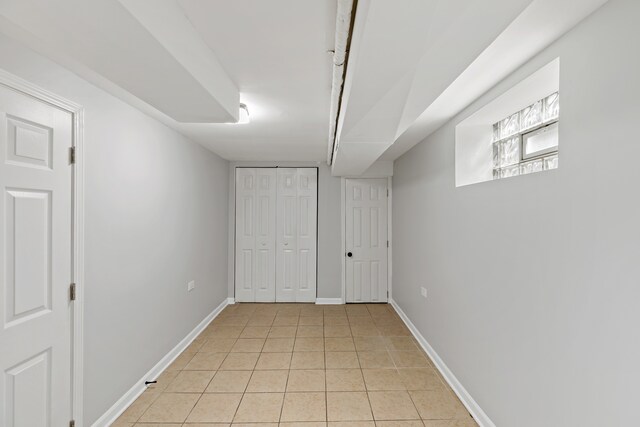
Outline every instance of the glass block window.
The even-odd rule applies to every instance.
[[[501,120],[493,125],[493,178],[497,179],[558,168],[558,131],[559,109],[559,93],[556,92]]]

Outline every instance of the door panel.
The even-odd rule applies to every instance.
[[[314,302],[316,297],[316,259],[317,223],[317,168],[278,168],[277,260],[276,275],[277,286],[276,300],[280,302]]]
[[[235,273],[236,290],[235,297],[238,302],[275,302],[275,226],[276,172],[274,168],[236,168],[236,250]]]
[[[236,171],[236,234],[235,279],[236,287],[235,298],[237,302],[251,302],[255,301],[255,295],[253,287],[254,277],[253,273],[254,267],[254,254],[256,243],[254,228],[255,217],[254,208],[256,193],[255,185],[256,173],[255,169],[239,168]]]
[[[50,348],[43,352],[7,370],[6,375],[8,393],[7,398],[7,419],[12,420],[14,426],[46,426],[51,425],[47,415],[50,409],[51,377],[51,355]]]
[[[345,242],[346,251],[353,256],[346,256],[346,302],[387,302],[387,297],[388,267],[387,232],[387,179],[346,179]]]
[[[276,172],[274,168],[256,168],[257,187],[256,192],[258,200],[256,211],[256,249],[257,253],[256,258],[257,261],[254,272],[255,278],[255,302],[275,302],[275,234],[276,196],[277,187],[276,178]]]
[[[284,261],[282,269],[282,289],[277,290],[277,301],[295,301],[295,280],[297,264],[295,258],[295,250],[284,248],[282,252],[283,259]]]
[[[45,314],[51,310],[51,279],[50,274],[51,256],[50,191],[27,191],[7,190],[6,195],[6,213],[7,245],[9,249],[6,254],[7,279],[7,301],[14,301],[7,305],[7,323],[12,324],[26,317],[33,317]]]
[[[0,244],[0,262],[3,267],[0,280],[0,425],[9,427],[26,426],[50,426],[67,425],[71,417],[71,316],[68,291],[71,281],[72,167],[69,163],[69,149],[72,145],[72,115],[0,85]]]
[[[317,246],[317,168],[299,168],[298,171],[298,235],[297,244],[298,282],[296,298],[296,302],[315,302],[316,296],[316,262],[317,258],[316,254]]]
[[[240,279],[242,286],[243,291],[245,291],[251,294],[251,297],[253,297],[253,249],[243,249],[241,259],[241,266],[243,275]]]
[[[277,243],[276,290],[276,302],[294,302],[296,298],[296,278],[298,273],[297,252],[297,235],[298,231],[297,214],[297,168],[277,168],[278,181],[277,200],[278,209],[277,214]]]

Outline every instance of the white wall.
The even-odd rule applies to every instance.
[[[230,254],[234,254],[235,230],[235,168],[239,166],[252,167],[319,167],[318,186],[318,261],[317,294],[318,298],[341,298],[341,276],[342,272],[341,259],[341,221],[340,217],[341,183],[340,177],[332,177],[326,162],[231,162],[229,173],[229,225],[228,250]],[[235,290],[234,283],[234,257],[230,256],[228,262],[228,297],[234,297]]]
[[[394,282],[393,297],[497,426],[629,426],[639,424],[636,408],[640,398],[640,342],[638,338],[640,287],[640,181],[638,125],[640,121],[640,38],[638,30],[640,3],[636,0],[613,0],[396,162],[394,170]],[[561,62],[560,164],[558,170],[456,188],[454,166],[454,125],[559,55]],[[430,299],[420,298],[419,286],[427,286]]]
[[[86,243],[84,417],[85,425],[89,425],[101,415],[208,314],[227,297],[228,163],[204,148],[189,141],[172,130],[40,56],[5,37],[0,35],[0,67],[27,80],[84,106],[85,110],[85,184]],[[187,281],[196,279],[196,290],[187,294]]]

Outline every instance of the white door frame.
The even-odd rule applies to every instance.
[[[83,136],[84,130],[83,118],[84,112],[82,106],[39,87],[19,77],[0,69],[0,84],[14,90],[73,114],[73,142],[75,162],[72,166],[72,217],[72,280],[76,285],[76,299],[71,305],[72,327],[71,335],[72,347],[71,386],[72,418],[75,422],[76,427],[82,427],[83,423],[83,330],[84,284],[84,152]]]
[[[346,179],[378,179],[383,178],[387,179],[387,188],[389,192],[387,208],[388,212],[387,219],[387,223],[389,245],[387,251],[388,279],[387,277],[388,295],[387,302],[391,304],[392,296],[392,249],[393,245],[392,234],[392,177],[387,175],[384,176],[373,175],[369,176],[352,176],[341,177],[341,257],[342,272],[341,279],[342,285],[341,296],[343,305],[346,301]]]

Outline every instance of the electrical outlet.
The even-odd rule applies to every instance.
[[[422,287],[420,288],[422,297],[427,298],[427,289],[424,287]]]
[[[195,289],[195,281],[191,280],[193,281],[188,282],[187,287],[188,292],[189,292]]]

